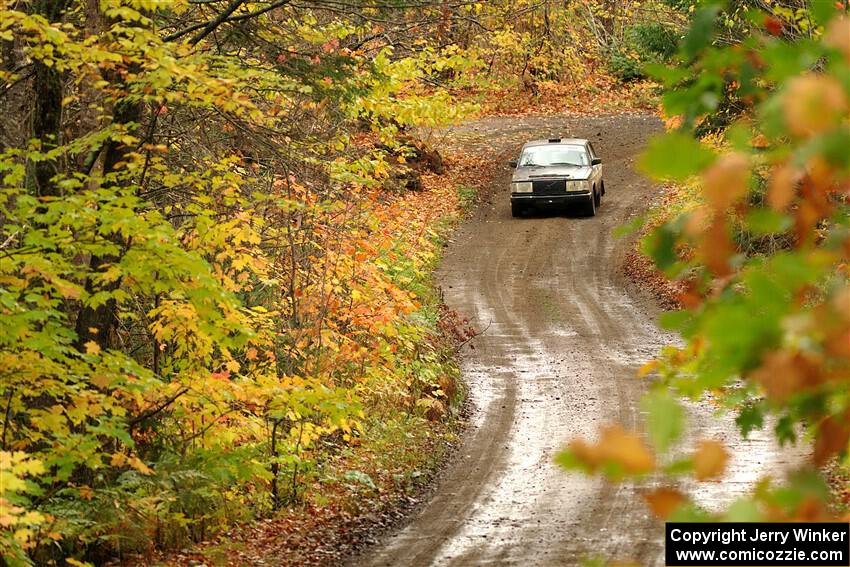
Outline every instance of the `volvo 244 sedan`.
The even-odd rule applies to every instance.
[[[532,206],[556,206],[563,207],[574,205],[582,207],[586,215],[595,216],[605,190],[601,161],[590,142],[585,139],[570,138],[529,141],[523,147],[518,160],[509,163],[515,169],[511,183],[511,207],[513,216],[519,216]]]

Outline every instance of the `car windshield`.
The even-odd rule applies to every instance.
[[[581,146],[555,145],[546,145],[544,146],[532,146],[525,149],[520,156],[519,167],[547,166],[586,166],[590,164],[589,159],[585,149]]]

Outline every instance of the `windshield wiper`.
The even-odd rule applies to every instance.
[[[569,166],[582,167],[582,164],[579,164],[567,162],[553,162],[548,165],[553,166]]]

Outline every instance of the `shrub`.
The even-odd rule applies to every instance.
[[[627,29],[621,43],[610,46],[606,57],[608,70],[623,83],[647,77],[643,68],[647,63],[667,61],[676,51],[678,40],[678,32],[669,26],[653,22],[637,24]]]

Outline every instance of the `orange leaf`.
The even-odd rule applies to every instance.
[[[768,140],[763,133],[759,133],[751,139],[751,146],[755,148],[762,149],[768,148],[770,145]]]
[[[705,266],[717,277],[723,277],[729,275],[731,271],[728,260],[736,250],[730,237],[725,218],[722,214],[717,214],[703,235],[698,248],[698,254]]]
[[[724,155],[708,168],[703,177],[703,191],[709,204],[717,211],[723,211],[736,201],[747,193],[750,174],[750,166],[749,159],[741,153],[732,152]]]
[[[768,203],[774,210],[781,211],[785,210],[791,202],[795,194],[797,185],[801,177],[800,173],[795,167],[790,164],[785,164],[776,168],[772,172],[768,186],[766,198]]]
[[[585,464],[593,471],[605,464],[617,464],[626,472],[632,474],[640,474],[652,471],[655,466],[654,457],[637,434],[625,431],[619,424],[603,426],[598,443],[592,445],[581,439],[575,439],[570,443],[569,448],[575,458]]]
[[[818,466],[822,465],[834,455],[842,451],[847,449],[850,432],[846,420],[839,420],[829,415],[818,427],[813,456],[814,461]]]
[[[620,464],[629,473],[644,473],[652,471],[655,465],[653,456],[637,434],[625,431],[620,425],[612,425],[603,429],[599,445],[604,461],[612,461]]]
[[[824,39],[826,44],[842,52],[848,63],[850,63],[850,17],[842,16],[834,19],[830,25],[825,35]]]
[[[666,519],[682,505],[688,500],[681,492],[674,489],[662,487],[643,494],[643,497],[648,504],[654,515],[662,519]]]
[[[699,443],[697,451],[694,455],[693,462],[695,477],[699,480],[707,480],[721,476],[725,468],[729,455],[722,443],[711,440],[704,440]]]
[[[772,35],[776,36],[780,36],[783,29],[783,25],[782,21],[772,16],[767,16],[764,23],[765,29]]]
[[[763,357],[761,366],[749,374],[749,378],[762,385],[769,397],[780,402],[786,400],[792,395],[805,388],[819,383],[821,379],[818,366],[806,356],[802,354],[779,350],[770,352]]]
[[[783,102],[786,123],[790,131],[800,137],[806,137],[832,128],[837,124],[841,123],[842,113],[847,109],[847,99],[840,82],[830,76],[810,74],[794,78],[789,83]]]

